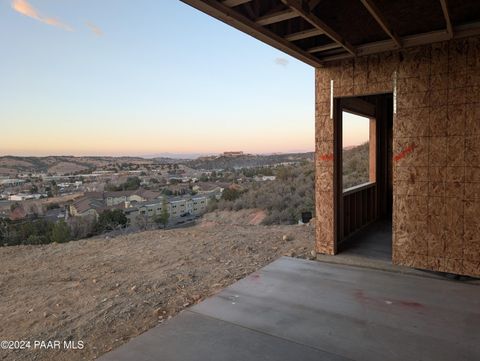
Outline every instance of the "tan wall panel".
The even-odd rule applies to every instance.
[[[316,70],[316,102],[317,232],[317,252],[331,254],[335,253],[333,219],[333,123],[330,117],[330,81],[334,80],[334,96],[366,95],[393,91],[393,73],[397,73],[397,113],[394,117],[393,144],[393,169],[394,191],[393,216],[393,263],[438,271],[476,276],[480,276],[480,37],[448,42],[328,64]]]

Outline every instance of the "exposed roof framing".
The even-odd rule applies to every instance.
[[[434,43],[448,40],[451,38],[449,34],[443,30],[409,36],[402,38],[403,48],[407,48]],[[362,45],[357,47],[357,56],[367,55],[395,50],[397,46],[390,40],[385,41],[375,42]],[[480,36],[480,22],[459,26],[454,29],[455,38],[463,38],[473,36]],[[349,54],[341,54],[337,55],[334,55],[323,58],[323,61],[332,61],[345,59],[353,57]]]
[[[276,23],[294,18],[299,16],[293,10],[289,9],[285,10],[276,12],[266,15],[260,17],[256,19],[256,23],[260,25],[268,25]]]
[[[200,10],[207,13],[212,16],[231,25],[244,32],[302,61],[313,66],[319,66],[321,63],[319,59],[281,36],[263,26],[259,25],[253,20],[216,0],[181,0]]]
[[[324,34],[324,32],[318,29],[314,28],[315,29],[311,29],[297,32],[285,36],[285,39],[289,41],[295,41],[313,37],[318,36]]]
[[[304,19],[316,28],[324,32],[324,34],[343,47],[350,53],[354,56],[355,51],[352,45],[351,45],[340,35],[312,12],[309,6],[305,6],[304,2],[300,0],[280,0],[285,4],[295,11]]]
[[[225,5],[229,7],[233,7],[246,3],[253,1],[251,0],[224,0],[223,3]]]
[[[440,1],[442,8],[443,13],[445,18],[447,30],[447,34],[448,33],[450,37],[453,37],[453,30],[451,22],[449,13],[447,0],[440,0]]]
[[[373,17],[382,28],[393,40],[398,47],[402,47],[402,43],[400,38],[392,29],[388,24],[388,23],[384,16],[374,3],[372,0],[360,0]],[[441,1],[447,1],[443,0]]]
[[[336,43],[329,43],[331,44],[322,45],[313,47],[308,49],[308,52],[311,53],[315,53],[333,49],[336,49],[341,47],[342,46]]]
[[[419,4],[410,0],[398,0],[394,2],[387,0],[180,0],[294,57],[313,66],[320,66],[325,62],[384,52],[457,38],[480,35],[480,7],[480,0],[463,0],[459,2],[448,2],[448,0],[427,0]]]

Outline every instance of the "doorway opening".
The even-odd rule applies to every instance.
[[[392,259],[392,215],[393,193],[392,160],[393,110],[393,94],[384,94],[343,98],[338,98],[334,100],[335,148],[336,155],[334,168],[335,180],[335,239],[338,252],[389,261]]]

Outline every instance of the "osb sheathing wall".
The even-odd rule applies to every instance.
[[[480,276],[480,38],[476,37],[409,49],[399,52],[375,55],[329,64],[316,70],[316,245],[318,253],[335,254],[334,233],[333,150],[333,122],[330,118],[330,81],[334,86],[334,97],[363,95],[389,92],[393,92],[394,84],[393,78],[396,72],[397,112],[394,116],[393,143],[393,262],[400,265],[473,276]]]

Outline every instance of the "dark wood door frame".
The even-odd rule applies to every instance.
[[[387,143],[388,133],[385,120],[387,119],[386,113],[388,110],[386,98],[387,94],[380,94],[376,102],[368,102],[358,97],[340,98],[335,98],[333,111],[334,133],[334,198],[334,252],[337,253],[339,244],[345,239],[344,234],[349,232],[345,230],[345,214],[351,215],[357,209],[356,200],[355,201],[354,211],[349,213],[344,207],[344,197],[348,197],[346,192],[344,196],[343,188],[342,172],[343,168],[343,111],[347,111],[359,115],[381,120],[382,124],[378,121],[374,122],[376,144],[372,145],[371,154],[379,154],[379,157],[375,157],[375,183],[367,195],[362,195],[358,198],[360,203],[365,199],[369,200],[370,207],[373,207],[372,212],[368,209],[363,210],[367,215],[360,216],[361,218],[373,221],[385,210],[387,204],[383,195],[387,190],[388,176],[388,160]],[[381,142],[377,137],[384,137]],[[376,195],[381,191],[380,198]],[[367,206],[361,204],[359,208]],[[383,95],[384,98],[379,98]],[[357,221],[355,218],[355,225]]]

